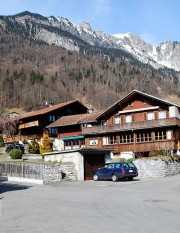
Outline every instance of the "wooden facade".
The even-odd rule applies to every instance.
[[[118,155],[122,152],[127,151],[132,151],[136,154],[146,154],[153,150],[168,150],[175,151],[180,150],[180,106],[141,92],[135,90],[121,100],[116,103],[100,115],[97,119],[97,125],[91,128],[83,128],[82,133],[85,137],[85,148],[108,148],[113,150],[114,155]]]
[[[29,139],[35,138],[39,140],[43,137],[43,132],[47,131],[50,137],[58,137],[58,133],[57,129],[52,127],[48,131],[46,128],[46,126],[53,122],[58,120],[61,116],[71,115],[79,113],[85,113],[87,112],[87,108],[81,103],[79,101],[75,100],[76,101],[71,101],[63,103],[49,107],[36,111],[27,113],[21,116],[19,126],[18,128],[19,132],[18,139],[26,143]]]
[[[102,112],[94,112],[90,113],[80,114],[75,115],[65,116],[62,117],[58,120],[47,126],[48,129],[55,128],[57,128],[58,134],[58,138],[61,142],[61,150],[71,150],[75,149],[84,148],[85,146],[85,139],[83,134],[82,136],[82,131],[83,127],[91,128],[92,127],[97,124],[96,123],[96,119],[100,114]]]

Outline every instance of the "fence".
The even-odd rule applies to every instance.
[[[41,184],[45,183],[54,182],[60,182],[62,179],[74,181],[77,180],[76,173],[75,165],[72,163],[62,163],[64,164],[56,163],[48,163],[26,162],[2,162],[4,161],[0,162],[0,176],[7,177],[9,181],[17,181],[35,183]]]

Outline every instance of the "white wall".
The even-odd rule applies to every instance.
[[[75,164],[76,171],[77,175],[77,179],[80,181],[83,181],[84,179],[84,158],[80,153],[76,151],[77,152],[63,153],[57,153],[59,152],[54,153],[52,152],[51,154],[47,153],[45,154],[44,159],[45,161],[54,162],[66,163],[70,162]]]
[[[170,106],[169,109],[169,117],[172,118],[170,117],[175,117],[179,119],[180,119],[180,114],[179,109],[175,106]]]

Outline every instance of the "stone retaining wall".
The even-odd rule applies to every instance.
[[[65,180],[76,181],[77,177],[75,167],[76,166],[72,163],[62,163],[64,164],[58,163],[47,163],[27,162],[18,161],[20,162],[14,162],[14,164],[12,160],[12,162],[0,162],[0,176],[2,176],[21,178],[18,180],[23,180],[23,179],[27,182],[28,178],[30,180],[28,181],[35,180],[43,182],[41,183],[58,182]]]
[[[138,178],[153,178],[169,176],[179,174],[180,172],[180,163],[178,162],[167,162],[160,160],[141,159],[139,159],[134,161],[134,164],[137,166],[139,175],[138,174]]]

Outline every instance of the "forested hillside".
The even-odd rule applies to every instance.
[[[135,89],[169,100],[173,99],[180,104],[180,90],[179,73],[168,69],[156,70],[149,66],[143,65],[136,61],[129,62],[122,56],[120,56],[119,51],[111,49],[102,51],[97,49],[77,52],[73,52],[54,45],[49,45],[41,41],[37,41],[27,37],[15,34],[2,30],[0,36],[0,104],[1,108],[9,107],[21,107],[28,111],[30,110],[42,108],[45,101],[51,102],[55,104],[74,99],[78,99],[87,105],[91,104],[97,109],[102,109],[112,104],[131,91]]]

